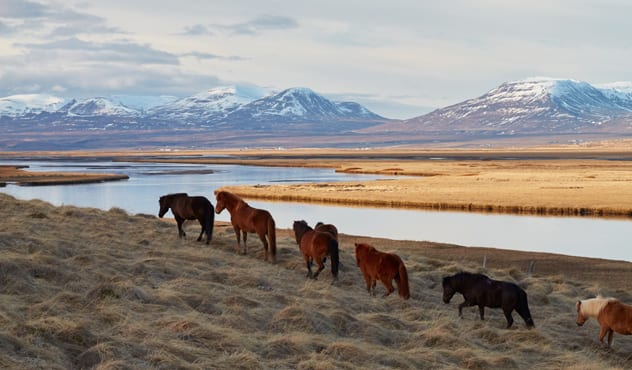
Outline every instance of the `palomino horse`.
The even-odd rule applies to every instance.
[[[367,291],[374,296],[377,279],[383,283],[387,290],[385,297],[391,294],[394,290],[392,283],[393,279],[397,282],[398,293],[401,298],[406,299],[410,299],[410,291],[406,267],[400,257],[395,254],[383,252],[379,251],[369,244],[360,243],[355,243],[356,261],[362,272],[367,286]]]
[[[303,255],[308,270],[307,277],[317,279],[318,275],[324,268],[324,264],[326,261],[326,256],[329,255],[331,259],[331,271],[335,281],[337,279],[339,266],[339,248],[338,241],[329,232],[325,232],[312,229],[305,220],[294,221],[293,225],[296,241]],[[318,270],[313,274],[311,267],[313,261],[318,265]]]
[[[507,321],[507,328],[511,327],[513,323],[512,311],[515,310],[523,319],[529,328],[534,327],[534,325],[528,305],[527,295],[525,291],[514,283],[502,281],[493,280],[482,274],[478,274],[466,272],[460,272],[452,276],[446,277],[442,281],[443,289],[443,300],[445,304],[449,303],[454,294],[458,292],[462,294],[465,301],[458,306],[459,316],[462,317],[462,307],[478,305],[481,320],[484,320],[484,307],[497,308],[502,308]]]
[[[331,234],[337,241],[338,239],[338,231],[336,227],[332,224],[325,224],[322,222],[317,222],[314,229],[318,231],[327,232]]]
[[[197,219],[202,227],[200,234],[197,241],[201,241],[202,236],[206,231],[206,244],[209,244],[212,238],[214,217],[213,206],[209,200],[202,196],[194,196],[190,197],[185,193],[178,193],[161,196],[159,200],[160,208],[158,216],[162,218],[170,208],[177,223],[179,238],[183,238],[186,234],[182,228],[183,221]]]
[[[591,317],[596,318],[601,327],[599,339],[603,344],[603,340],[606,334],[608,335],[608,346],[611,346],[614,332],[625,335],[632,335],[632,306],[624,304],[615,298],[605,298],[598,296],[596,298],[581,300],[576,303],[576,307],[578,315],[576,322],[578,326],[583,325]]]
[[[243,254],[247,254],[247,232],[256,233],[263,244],[265,254],[264,259],[267,260],[270,254],[272,263],[276,262],[276,237],[275,222],[271,215],[267,210],[257,209],[250,206],[238,196],[226,191],[221,191],[216,194],[217,203],[214,211],[219,215],[224,209],[228,209],[231,217],[231,223],[234,229],[237,241],[237,250],[241,250],[240,233],[243,234],[243,241],[244,245]]]

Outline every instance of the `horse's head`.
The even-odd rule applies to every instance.
[[[294,221],[293,226],[295,237],[297,243],[300,247],[300,242],[304,234],[311,229],[305,220],[299,220],[298,221]]]
[[[581,300],[576,303],[577,316],[576,323],[579,326],[581,326],[587,321],[588,317],[584,316],[582,308],[582,302]]]
[[[161,219],[166,213],[170,207],[170,200],[169,202],[170,197],[166,195],[160,197],[159,202],[160,207],[158,215]]]
[[[444,277],[442,282],[443,290],[443,300],[445,304],[449,303],[451,299],[454,295],[456,293],[456,289],[452,286],[450,277]]]
[[[226,207],[225,203],[226,193],[223,191],[221,191],[216,194],[216,203],[215,210],[216,214],[220,214]]]

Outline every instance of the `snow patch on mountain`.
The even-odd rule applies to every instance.
[[[0,98],[0,116],[5,116],[14,117],[29,114],[38,114],[44,112],[54,112],[65,104],[65,100],[56,96],[41,94],[20,94]]]

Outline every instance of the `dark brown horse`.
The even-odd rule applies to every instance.
[[[185,193],[178,193],[161,196],[159,200],[160,208],[158,216],[162,218],[170,208],[177,223],[179,238],[183,238],[187,235],[181,227],[185,220],[193,220],[197,219],[202,227],[200,234],[197,241],[201,241],[203,233],[206,233],[206,244],[209,244],[212,238],[214,218],[213,206],[209,200],[202,196],[189,196]]]
[[[293,225],[296,241],[302,253],[308,270],[307,277],[317,279],[318,275],[324,268],[324,264],[326,261],[326,256],[329,255],[331,259],[331,271],[335,281],[337,279],[339,266],[339,248],[338,241],[333,237],[331,233],[315,230],[308,225],[306,221],[294,221]],[[318,265],[318,270],[313,274],[311,267],[313,261]]]
[[[315,226],[314,230],[325,232],[329,232],[337,241],[338,239],[338,231],[336,227],[332,224],[325,224],[322,222],[317,222]]]
[[[445,277],[442,282],[443,288],[443,299],[444,303],[448,304],[455,293],[461,293],[465,300],[458,306],[459,314],[462,318],[462,308],[477,305],[479,309],[481,320],[484,320],[484,307],[497,308],[502,308],[507,321],[507,328],[511,327],[513,323],[512,311],[515,310],[523,318],[528,328],[535,327],[529,310],[526,292],[514,283],[502,281],[493,280],[482,274],[471,273],[467,272],[460,272],[452,276]]]
[[[243,234],[243,239],[244,245],[243,254],[247,254],[247,232],[256,233],[263,244],[265,255],[264,259],[267,260],[270,254],[272,263],[276,262],[276,237],[275,222],[271,215],[267,210],[257,209],[250,206],[238,196],[226,191],[221,191],[216,194],[217,203],[214,211],[219,215],[224,209],[228,209],[231,217],[231,223],[235,231],[237,242],[237,250],[240,251],[241,247],[240,235]]]
[[[366,283],[367,291],[374,296],[377,279],[383,283],[387,290],[385,297],[391,294],[394,290],[392,283],[393,279],[397,282],[398,293],[401,298],[406,299],[410,299],[410,291],[406,267],[400,257],[395,254],[382,252],[368,244],[360,243],[355,243],[356,261],[362,272]]]

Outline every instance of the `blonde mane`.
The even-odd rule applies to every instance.
[[[610,297],[606,298],[601,296],[597,296],[596,298],[586,299],[584,300],[580,300],[579,309],[581,310],[581,314],[587,317],[591,317],[596,318],[600,312],[606,304],[612,301],[616,301],[618,299]]]

